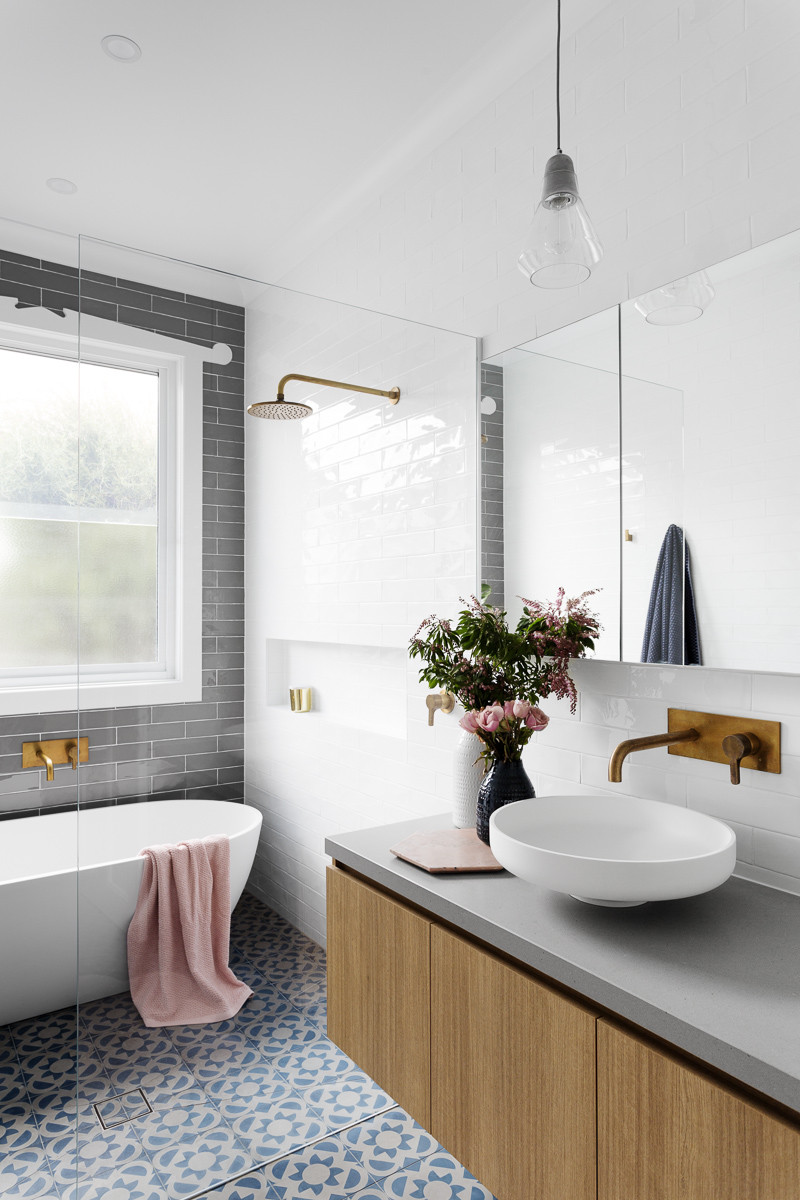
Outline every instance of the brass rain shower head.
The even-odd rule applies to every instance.
[[[256,402],[248,406],[247,411],[250,415],[267,419],[301,419],[311,414],[313,410],[309,405],[302,403],[286,402],[284,398],[284,389],[287,382],[294,380],[319,384],[353,392],[359,392],[382,396],[388,398],[391,404],[396,405],[400,397],[400,390],[398,386],[388,390],[383,390],[316,377],[293,373],[285,375],[279,382],[276,401]]]

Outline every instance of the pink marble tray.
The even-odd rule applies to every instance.
[[[431,873],[445,873],[499,871],[503,869],[494,856],[489,847],[478,838],[474,828],[448,828],[412,835],[389,849],[394,855]]]

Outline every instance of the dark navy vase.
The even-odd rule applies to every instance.
[[[480,788],[477,801],[476,830],[479,839],[488,845],[490,840],[489,835],[489,819],[495,810],[507,804],[535,797],[535,790],[522,764],[521,759],[509,761],[496,760]]]

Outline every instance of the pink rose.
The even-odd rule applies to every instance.
[[[477,718],[477,713],[474,711],[468,711],[459,721],[459,725],[468,732],[475,733],[478,727]]]
[[[528,717],[531,710],[531,704],[526,700],[515,700],[513,703],[513,717],[524,720]]]
[[[477,728],[486,732],[495,732],[499,726],[504,717],[504,711],[502,706],[498,705],[492,705],[481,711],[477,716]]]
[[[504,717],[512,720],[515,715],[515,706],[516,702],[512,701],[506,701],[503,706],[504,713]]]
[[[549,722],[549,717],[537,706],[533,706],[525,719],[525,723],[527,727],[534,731],[539,731],[545,728]]]

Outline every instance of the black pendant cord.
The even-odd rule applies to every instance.
[[[560,68],[561,46],[561,0],[557,0],[557,35],[556,58],[556,109],[557,131],[557,152],[561,154],[561,122],[560,99]]]

